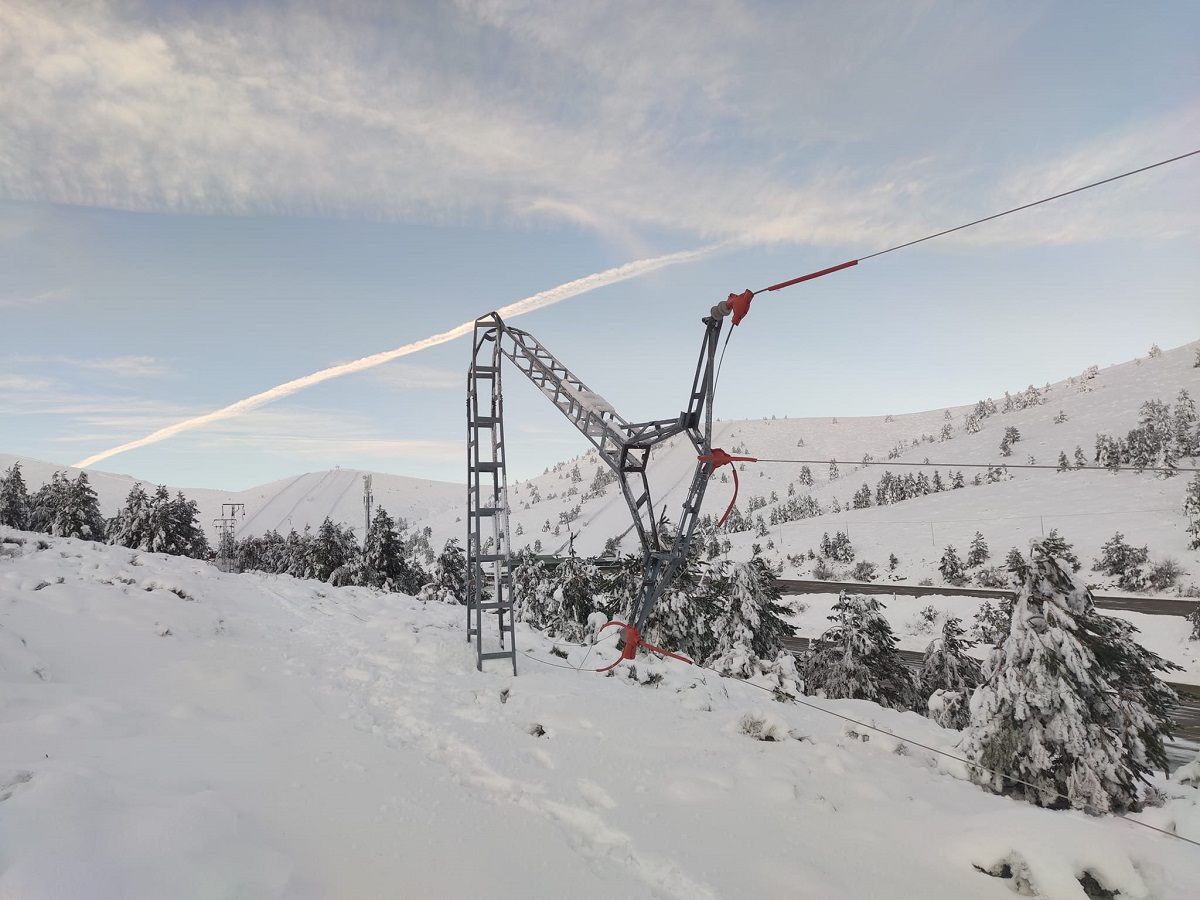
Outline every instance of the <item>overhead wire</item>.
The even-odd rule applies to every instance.
[[[1152,472],[1178,472],[1183,473],[1200,472],[1199,467],[1147,466],[1126,465],[1110,466],[1085,466],[1077,468],[1073,467],[1063,470],[1058,465],[1042,464],[984,463],[888,461],[868,460],[857,461],[832,459],[803,459],[763,458],[759,457],[754,460],[759,463],[810,464],[822,465],[827,464],[839,464],[853,466],[939,467],[952,468],[1007,469],[1036,469],[1077,472],[1081,471],[1109,473],[1119,471]]]
[[[900,250],[1046,203],[1113,182],[1200,154],[1200,150],[1194,150],[1183,154],[1049,196],[912,240],[833,266],[754,291],[753,296],[766,292],[772,292],[848,268],[882,255]]]

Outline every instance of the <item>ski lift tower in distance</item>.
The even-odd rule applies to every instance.
[[[216,564],[219,571],[227,573],[234,570],[234,558],[233,554],[234,534],[238,519],[245,519],[245,503],[226,503],[222,505],[221,516],[212,521],[217,534],[217,551]]]

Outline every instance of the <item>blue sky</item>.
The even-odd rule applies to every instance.
[[[0,6],[0,451],[69,464],[319,370],[420,340],[547,289],[636,260],[716,246],[707,254],[544,307],[518,319],[629,419],[670,417],[684,404],[706,309],[732,291],[760,287],[1200,147],[1198,3],[619,3],[457,2],[453,3],[7,2]],[[965,403],[1187,342],[1200,335],[1200,156],[760,298],[728,346],[718,416],[881,415]],[[105,459],[97,468],[180,485],[234,488],[336,465],[455,480],[463,479],[463,397],[469,342],[464,338],[355,374],[328,381],[252,411]],[[587,446],[515,372],[507,381],[509,459],[526,476]]]

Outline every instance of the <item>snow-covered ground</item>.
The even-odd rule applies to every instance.
[[[1200,343],[1195,342],[1149,357],[1073,376],[1040,389],[1045,403],[983,418],[978,433],[967,433],[966,417],[974,405],[879,417],[717,420],[712,445],[766,460],[806,460],[815,482],[810,488],[798,482],[803,462],[742,463],[738,507],[746,514],[754,497],[766,504],[750,517],[769,521],[772,510],[789,499],[789,489],[812,496],[824,513],[818,517],[768,526],[766,536],[750,531],[728,534],[730,559],[748,559],[755,545],[789,577],[811,576],[812,560],[796,566],[796,557],[818,547],[823,533],[848,532],[859,560],[873,561],[882,575],[892,553],[899,562],[890,577],[943,584],[937,569],[944,549],[952,544],[963,557],[976,532],[982,533],[992,552],[991,564],[1001,562],[1006,552],[1056,528],[1074,546],[1091,584],[1107,588],[1109,579],[1089,571],[1103,544],[1119,531],[1132,546],[1149,546],[1152,562],[1173,558],[1184,570],[1179,589],[1200,588],[1200,550],[1188,550],[1182,502],[1191,474],[1162,479],[1151,473],[1107,472],[1091,463],[1098,432],[1123,437],[1137,424],[1140,406],[1150,399],[1174,405],[1181,389],[1200,399],[1200,369],[1193,366]],[[348,469],[306,474],[238,492],[183,488],[186,496],[197,501],[206,528],[227,502],[244,503],[246,516],[237,524],[238,537],[319,526],[326,515],[363,533],[363,475],[372,473],[375,502],[413,525],[430,528],[435,551],[450,537],[465,541],[465,486]],[[543,553],[565,553],[572,532],[578,553],[599,554],[609,539],[624,534],[621,552],[637,552],[629,511],[616,484],[589,491],[597,471],[605,470],[595,452],[587,452],[535,478],[510,483],[514,549],[540,542]],[[649,473],[656,508],[677,521],[695,466],[695,449],[681,436],[655,449]],[[884,506],[850,510],[854,494],[865,484],[872,489],[889,469],[893,475],[962,471],[968,486]],[[981,469],[963,468],[965,464],[1055,465],[1061,450],[1070,458],[1079,445],[1092,468],[1072,472],[1011,468],[1011,480],[977,486],[968,484]],[[105,516],[115,515],[135,481],[132,476],[88,472]],[[703,510],[718,518],[734,494],[727,468],[710,483]],[[66,466],[21,459],[31,490]],[[999,445],[1007,427],[1017,427],[1021,436],[1009,458],[1000,457]],[[1016,394],[1023,385],[1006,385],[992,396],[1002,408],[1005,387]],[[733,401],[718,397],[716,414],[728,414]],[[830,481],[828,459],[839,459],[839,478]],[[0,453],[0,472],[18,459]],[[858,466],[866,454],[885,465]]]
[[[282,577],[221,574],[200,562],[5,530],[0,561],[0,899],[68,898],[675,897],[838,897],[1009,898],[1013,882],[979,872],[1007,864],[1045,898],[1083,898],[1077,878],[1086,872],[1121,897],[1192,898],[1200,875],[1200,847],[1135,825],[1142,821],[1200,842],[1200,790],[1162,781],[1168,804],[1124,820],[1046,811],[985,793],[967,782],[958,764],[918,745],[952,750],[957,736],[918,716],[849,700],[782,705],[754,686],[676,664],[624,664],[612,678],[570,669],[612,660],[613,648],[569,648],[563,661],[539,635],[519,626],[520,676],[493,662],[480,674],[465,638],[463,609]],[[876,724],[891,736],[843,721],[831,712]]]

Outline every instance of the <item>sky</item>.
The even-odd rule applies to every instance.
[[[0,2],[0,451],[70,465],[328,368],[425,340],[532,296],[553,299],[516,319],[630,421],[675,416],[685,405],[707,310],[730,293],[763,287],[1052,194],[1200,148],[1199,5],[1189,2],[1147,4],[955,2],[561,4],[549,2],[75,2]],[[728,344],[715,411],[720,418],[885,415],[966,403],[1187,343],[1200,334],[1200,155],[759,298]],[[336,466],[458,481],[464,480],[464,396],[471,341],[465,336],[339,377],[96,463],[96,468],[174,485],[234,489]],[[514,369],[505,387],[509,474],[523,478],[588,446]],[[553,289],[609,270],[580,293]]]

